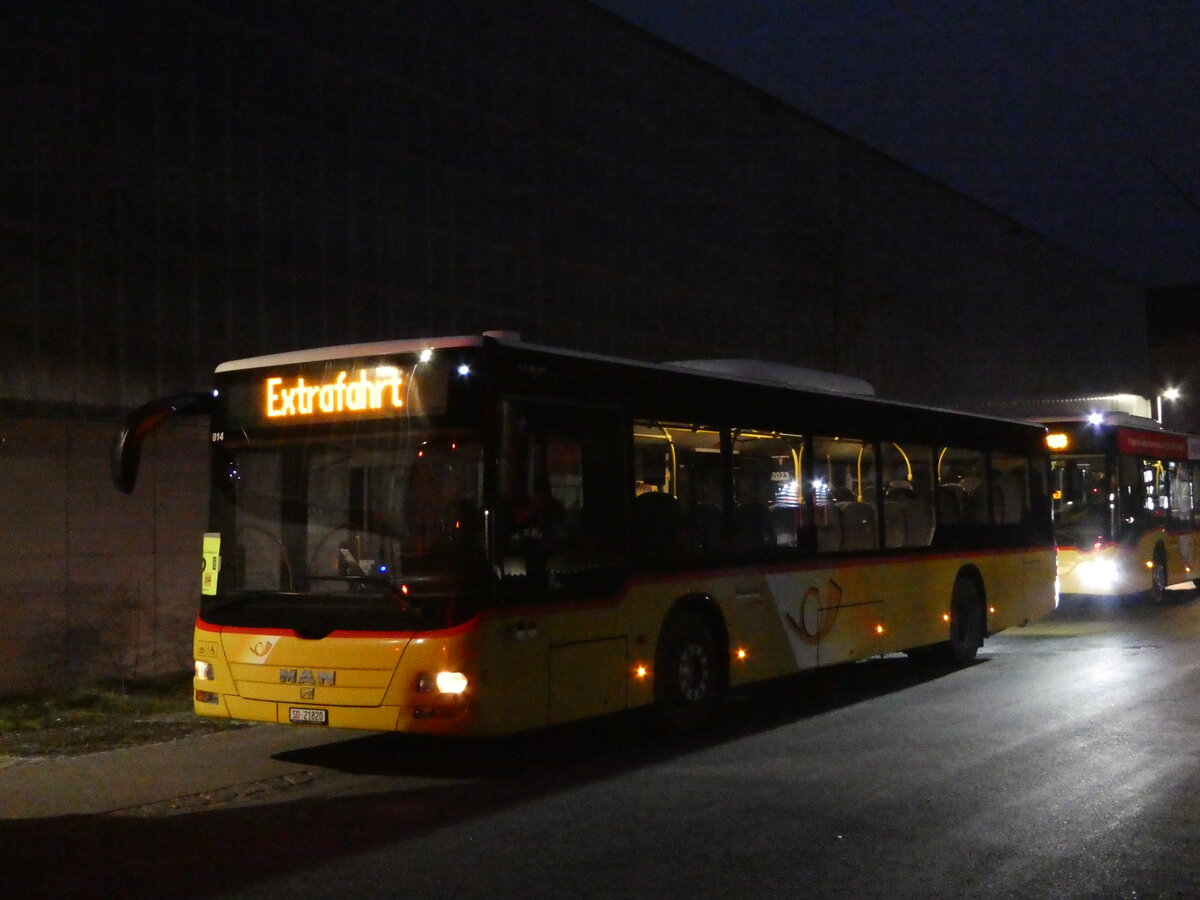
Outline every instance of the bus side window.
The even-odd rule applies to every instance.
[[[726,546],[724,471],[719,432],[713,429],[675,423],[635,422],[633,433],[634,455],[634,496],[630,534],[630,548],[638,562],[651,567],[687,560],[704,562],[722,557]]]
[[[537,418],[522,422],[520,439],[508,443],[512,457],[505,491],[506,515],[501,557],[502,576],[523,576],[533,589],[571,597],[585,597],[614,588],[621,565],[618,525],[624,500],[620,490],[623,456],[619,429],[614,418],[599,413],[551,406],[537,411]]]
[[[881,468],[884,491],[883,507],[885,547],[892,548],[929,546],[934,533],[932,448],[926,445],[900,444],[886,441],[881,444]]]
[[[805,444],[802,436],[750,430],[738,430],[733,433],[733,539],[735,549],[742,554],[764,552],[777,548],[809,547],[811,543],[808,518],[809,506],[801,486],[804,482]]]
[[[991,456],[991,491],[994,520],[997,524],[1013,525],[1028,522],[1030,517],[1029,474],[1028,460],[1024,457],[1010,456],[994,452]]]
[[[939,450],[937,474],[937,527],[939,531],[958,529],[965,526],[990,524],[991,500],[988,487],[988,475],[984,454],[978,450],[946,447]]]
[[[812,482],[814,503],[813,510],[817,536],[817,550],[823,552],[874,550],[879,547],[879,532],[875,454],[873,443],[859,439],[817,436],[813,442]]]
[[[1174,524],[1186,528],[1192,524],[1195,513],[1195,495],[1194,480],[1196,463],[1189,461],[1171,462],[1170,497],[1170,512]]]

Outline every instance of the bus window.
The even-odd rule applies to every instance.
[[[508,419],[502,528],[501,573],[520,590],[544,591],[567,598],[592,596],[611,588],[619,568],[618,524],[623,501],[620,490],[622,463],[618,428],[609,417],[592,411],[532,407]]]
[[[916,445],[885,442],[881,445],[881,478],[884,489],[883,509],[885,546],[890,548],[927,546],[931,543],[933,530],[933,450],[927,445]]]
[[[1173,461],[1168,464],[1170,515],[1173,522],[1178,525],[1191,525],[1195,510],[1194,477],[1194,463]]]
[[[827,552],[876,549],[878,545],[875,451],[873,444],[865,440],[817,436],[813,443],[813,477],[814,515],[818,551]]]
[[[1103,454],[1053,458],[1051,465],[1052,493],[1052,508],[1057,545],[1064,547],[1092,547],[1096,542],[1110,539],[1112,532],[1111,514],[1117,497],[1106,467],[1106,460]]]
[[[1153,501],[1147,490],[1146,475],[1148,474],[1142,460],[1128,455],[1121,455],[1119,459],[1119,488],[1117,501],[1120,524],[1120,535],[1138,531],[1145,527],[1150,518],[1149,510],[1152,506]]]
[[[1167,485],[1167,471],[1164,461],[1157,459],[1142,459],[1141,464],[1141,473],[1145,491],[1144,504],[1146,511],[1155,519],[1165,518],[1169,510],[1169,493]]]
[[[799,536],[808,529],[807,508],[800,485],[804,483],[803,473],[805,444],[801,436],[742,430],[733,433],[733,487],[734,491],[733,534],[735,548],[744,552],[776,547],[795,547],[804,543]]]
[[[998,524],[1020,524],[1029,520],[1030,505],[1029,500],[1029,466],[1026,458],[993,453],[990,458],[991,466],[991,496],[994,521]]]
[[[983,453],[976,450],[946,447],[939,452],[938,473],[937,517],[939,526],[953,527],[968,525],[988,524],[990,520],[987,474]]]
[[[720,433],[716,430],[677,424],[639,422],[634,424],[634,487],[632,547],[643,562],[652,565],[685,559],[701,561],[718,557],[726,548],[724,471]]]

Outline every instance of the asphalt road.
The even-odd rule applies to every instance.
[[[71,760],[35,762],[0,769],[0,879],[10,896],[248,897],[486,897],[1139,898],[1200,896],[1200,609],[1194,592],[1176,592],[1168,605],[1072,611],[989,640],[978,663],[964,670],[929,668],[891,657],[775,684],[739,700],[716,733],[667,741],[647,735],[636,717],[501,741],[453,742],[263,726]]]

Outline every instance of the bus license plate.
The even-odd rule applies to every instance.
[[[327,710],[322,709],[302,708],[289,708],[289,715],[290,722],[296,724],[316,724],[323,725],[327,724]]]

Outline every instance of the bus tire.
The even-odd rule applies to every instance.
[[[1166,554],[1164,547],[1159,543],[1155,548],[1153,555],[1153,565],[1151,573],[1151,585],[1149,593],[1150,600],[1155,603],[1163,603],[1166,599],[1166,591],[1168,583],[1168,574]]]
[[[683,610],[671,614],[665,622],[659,637],[655,658],[654,681],[654,703],[659,723],[669,732],[685,732],[695,730],[711,722],[717,712],[723,692],[723,672],[713,631],[704,619],[695,612]]]
[[[947,649],[948,660],[956,665],[963,666],[973,663],[983,642],[984,634],[983,602],[977,585],[973,578],[961,576],[956,580],[952,593],[950,631],[950,638]]]

